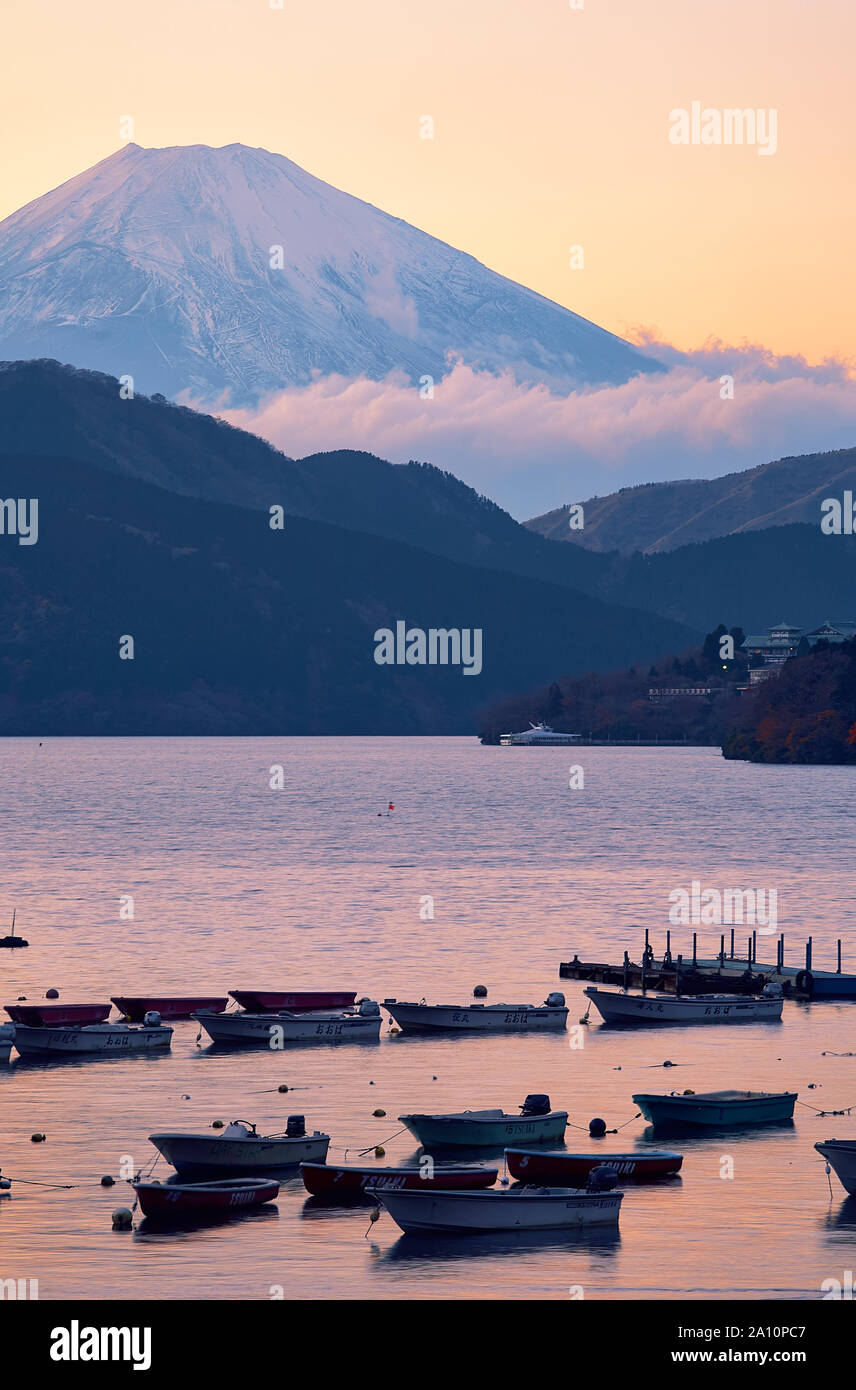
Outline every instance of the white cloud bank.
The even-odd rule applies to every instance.
[[[663,373],[636,377],[624,385],[583,389],[563,397],[542,386],[519,385],[509,372],[498,377],[453,361],[429,400],[402,374],[393,373],[382,381],[331,376],[266,397],[256,409],[219,409],[225,419],[264,437],[293,457],[339,448],[363,449],[394,462],[422,459],[449,470],[523,519],[557,506],[638,482],[721,475],[785,456],[856,446],[856,374],[851,364],[834,359],[815,366],[798,357],[779,357],[756,345],[733,347],[711,340],[696,352],[682,353],[640,329],[636,343],[667,367]],[[733,377],[733,399],[723,398],[722,376]]]

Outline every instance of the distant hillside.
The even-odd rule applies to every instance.
[[[655,483],[622,489],[604,497],[591,498],[584,502],[584,528],[571,530],[566,506],[524,522],[529,528],[550,539],[573,543],[589,550],[655,553],[721,536],[799,522],[819,525],[821,500],[832,495],[840,498],[844,489],[856,489],[856,448],[786,458],[716,479]]]

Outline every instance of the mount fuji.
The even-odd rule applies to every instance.
[[[130,374],[139,390],[251,405],[271,391],[333,373],[379,380],[397,370],[416,384],[424,375],[440,380],[453,357],[490,372],[509,371],[519,383],[540,383],[562,393],[585,384],[617,383],[661,367],[623,340],[557,304],[491,271],[472,257],[309,174],[284,157],[238,144],[147,149],[131,144],[0,222],[0,358],[52,358],[120,376]]]

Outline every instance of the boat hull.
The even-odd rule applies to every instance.
[[[378,1041],[382,1018],[353,1014],[279,1014],[217,1013],[206,1010],[198,1010],[193,1014],[215,1043],[256,1044],[276,1049],[288,1043],[303,1042],[321,1042]]]
[[[852,1196],[856,1196],[856,1143],[848,1143],[834,1140],[815,1143],[814,1147],[825,1159],[835,1173],[847,1193]]]
[[[797,1093],[783,1093],[764,1096],[748,1096],[742,1100],[715,1101],[692,1095],[678,1096],[639,1094],[633,1096],[633,1101],[652,1124],[663,1126],[739,1127],[769,1123],[780,1123],[792,1120]]]
[[[274,991],[232,990],[229,995],[246,1011],[259,1013],[283,1011],[296,1012],[311,1010],[344,1009],[353,1006],[356,996],[356,991]]]
[[[112,996],[112,1002],[126,1018],[132,1022],[142,1022],[147,1012],[152,1011],[158,1012],[163,1020],[189,1019],[197,1009],[209,1009],[213,1011],[224,1011],[228,1003],[228,996],[199,996]]]
[[[19,1004],[5,1006],[5,1011],[15,1023],[33,1027],[60,1027],[77,1026],[100,1023],[106,1021],[110,1012],[110,1003],[102,1004]]]
[[[179,1174],[229,1173],[235,1175],[251,1175],[298,1166],[302,1162],[325,1162],[330,1136],[317,1132],[300,1138],[215,1138],[211,1136],[177,1133],[157,1133],[149,1136],[150,1141]]]
[[[385,1000],[382,1005],[403,1031],[428,1032],[464,1032],[561,1030],[567,1027],[568,1008],[564,1007],[513,1005],[457,1006],[427,1005]]]
[[[668,1023],[685,1024],[729,1024],[754,1021],[781,1021],[783,1007],[782,999],[747,998],[740,996],[720,996],[715,999],[696,996],[679,997],[622,993],[604,990],[592,986],[585,989],[585,993],[601,1014],[606,1023],[659,1025]]]
[[[521,1117],[501,1114],[487,1115],[472,1112],[468,1114],[450,1116],[418,1114],[398,1116],[425,1148],[502,1148],[516,1143],[537,1144],[561,1141],[568,1118],[567,1112],[552,1112],[548,1115]]]
[[[658,1151],[616,1154],[604,1153],[589,1153],[547,1152],[522,1148],[507,1148],[505,1152],[508,1170],[512,1177],[524,1183],[554,1182],[571,1186],[584,1186],[593,1169],[604,1164],[614,1168],[622,1179],[635,1182],[654,1181],[673,1176],[679,1172],[684,1158],[680,1153]]]
[[[305,1187],[312,1195],[326,1197],[358,1197],[391,1191],[432,1189],[472,1190],[490,1187],[496,1182],[498,1172],[497,1168],[457,1166],[436,1167],[432,1176],[423,1176],[421,1168],[386,1168],[350,1165],[338,1166],[324,1164],[302,1163],[301,1174]]]
[[[258,1206],[275,1199],[279,1192],[279,1183],[273,1180],[232,1179],[222,1181],[195,1184],[149,1183],[134,1184],[141,1211],[148,1217],[174,1219],[206,1212],[232,1212]]]
[[[564,1229],[617,1224],[623,1193],[598,1194],[576,1193],[567,1190],[526,1188],[521,1190],[506,1189],[478,1193],[405,1191],[380,1193],[377,1198],[405,1233],[466,1234],[500,1231],[522,1231]]]
[[[166,1027],[131,1027],[121,1024],[100,1024],[75,1028],[29,1027],[17,1024],[14,1043],[17,1050],[23,1057],[104,1054],[162,1051],[170,1047],[173,1029]]]

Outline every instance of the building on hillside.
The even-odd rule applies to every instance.
[[[823,640],[836,645],[856,637],[856,623],[850,621],[836,622],[826,621],[814,630],[801,629],[785,622],[770,627],[766,634],[749,635],[745,639],[742,650],[748,657],[749,667],[749,686],[756,685],[777,672],[787,660],[796,655],[804,639],[811,648]]]

